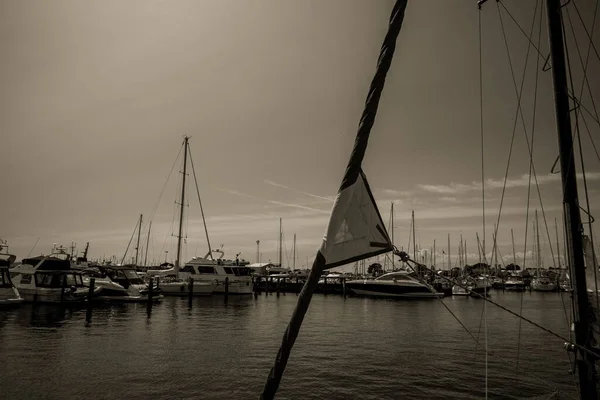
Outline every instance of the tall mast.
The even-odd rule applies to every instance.
[[[394,204],[392,201],[391,206],[391,241],[393,245],[394,243]],[[392,254],[392,270],[396,269],[395,268],[395,258]]]
[[[143,218],[143,214],[140,214],[140,217],[138,225],[138,233],[136,249],[135,262],[136,267],[138,264],[139,251],[141,232],[141,227]]]
[[[433,264],[435,267],[436,263],[436,241],[434,238],[433,247]]]
[[[465,260],[465,265],[469,264],[468,263],[468,259],[467,246],[467,242],[465,239],[464,244],[464,250],[465,258],[464,262]]]
[[[294,232],[293,243],[293,267],[292,265],[293,270],[295,270],[296,262],[296,235]]]
[[[279,227],[279,256],[278,254],[279,262],[279,266],[282,267],[282,220],[280,217],[279,222],[280,222]]]
[[[511,229],[512,248],[513,250],[513,266],[516,266],[516,254],[515,247],[514,236],[513,229]]]
[[[150,221],[149,224],[147,239],[145,254],[144,261],[144,266],[147,266],[147,260],[149,245],[150,236],[152,221]]]
[[[536,208],[535,212],[536,224],[536,235],[537,255],[537,269],[539,274],[539,269],[542,265],[542,260],[540,243],[539,230],[539,226],[538,213]]]
[[[414,211],[412,211],[412,228],[413,246],[413,260],[417,261],[416,260],[416,241],[415,230],[414,215]]]
[[[569,264],[571,268],[571,281],[574,289],[573,298],[575,304],[574,327],[576,344],[586,349],[591,349],[591,333],[589,317],[590,303],[588,298],[583,249],[582,228],[579,206],[573,143],[570,114],[565,58],[565,53],[561,10],[562,5],[560,0],[546,0],[547,12],[554,94],[555,110],[559,147],[560,167],[563,195],[563,207],[567,240],[567,253],[569,257]],[[592,400],[597,399],[595,362],[590,353],[576,347],[576,360],[579,379],[581,398]]]
[[[450,239],[450,235],[448,232],[448,269],[450,270],[452,269],[451,264],[451,260],[450,253],[451,255]]]
[[[557,220],[555,217],[555,230],[556,234],[557,252],[557,262],[559,269],[561,268],[560,259],[560,251],[559,238],[557,224]]]
[[[185,194],[185,190],[187,167],[187,160],[189,141],[189,137],[185,135],[184,140],[184,152],[183,169],[183,173],[181,195],[179,226],[178,236],[177,253],[177,257],[175,261],[175,271],[178,275],[180,264],[181,248],[181,244],[183,232],[183,218],[184,214]]]

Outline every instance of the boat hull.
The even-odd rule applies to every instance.
[[[189,296],[189,286],[188,282],[182,281],[184,282],[170,282],[160,283],[160,288],[164,296]],[[192,296],[211,296],[217,284],[210,282],[194,282],[193,287]]]
[[[228,294],[237,295],[244,295],[253,294],[253,286],[250,278],[249,280],[233,281],[228,282]],[[224,281],[219,281],[214,289],[213,293],[218,294],[225,294],[225,285]]]
[[[434,292],[425,286],[419,285],[387,284],[380,284],[362,281],[356,282],[351,281],[346,283],[346,288],[351,290],[355,294],[359,296],[374,297],[397,298],[403,298],[407,299],[412,298],[440,298],[444,296],[444,293]]]

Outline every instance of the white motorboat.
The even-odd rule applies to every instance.
[[[60,247],[55,247],[49,256],[42,255],[22,260],[22,263],[11,270],[11,276],[16,287],[24,301],[50,303],[69,303],[86,302],[88,291],[83,282],[82,274],[78,271],[71,269],[71,263],[70,256]],[[94,294],[100,291],[97,287]]]
[[[373,280],[366,279],[364,280],[354,280],[346,282],[346,287],[356,294],[362,296],[402,298],[440,298],[444,296],[443,293],[438,292],[431,286],[419,280],[414,272],[404,271],[395,271],[380,276]]]
[[[99,289],[95,295],[94,300],[124,302],[147,302],[149,294],[149,287],[138,274],[133,267],[125,266],[104,265],[93,269],[84,270],[84,284],[89,287],[91,277],[95,280],[94,284],[95,288]],[[163,297],[159,288],[153,286],[152,301],[160,301]]]
[[[190,284],[189,280],[177,279],[165,280],[167,281],[160,280],[159,287],[163,295],[168,296],[189,296]],[[192,284],[192,296],[210,296],[219,284],[216,280],[194,280]]]
[[[18,305],[23,302],[23,299],[16,288],[13,284],[10,275],[9,268],[16,259],[16,255],[8,254],[8,247],[5,241],[0,241],[0,307],[7,307]]]

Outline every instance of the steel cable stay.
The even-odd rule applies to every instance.
[[[478,347],[482,349],[487,356],[493,357],[503,362],[512,367],[514,366],[518,371],[516,372],[531,372],[510,362],[512,361],[489,350],[486,345],[481,343],[478,337],[476,337],[452,310],[448,306],[444,301],[443,298],[436,298],[465,331],[474,341],[476,344],[476,351]],[[562,392],[561,390],[554,386],[555,383],[548,381],[534,375],[529,374],[528,377],[545,385],[552,387],[555,393],[567,394]],[[417,278],[420,282],[427,285],[427,282],[422,277],[410,264],[411,262],[430,271],[425,265],[415,262],[411,259],[406,260],[402,260],[414,271]],[[457,282],[448,278],[442,277],[452,282]],[[399,256],[398,252],[394,252],[395,255]],[[466,288],[457,283],[456,284],[461,287]],[[574,399],[576,397],[569,396]]]
[[[578,113],[576,109],[575,114],[575,135],[577,139],[578,145],[583,178],[585,196],[588,219],[590,226],[589,232],[593,258],[594,262],[596,260],[594,247],[593,236],[591,228],[591,216],[589,212],[590,208],[589,196],[586,176],[585,175],[585,168],[584,157],[581,142],[581,136],[579,133],[579,122]],[[570,86],[574,90],[573,76],[571,67],[569,45],[567,40],[564,42],[568,77]],[[598,292],[597,268],[593,267],[594,275],[594,288],[596,295]],[[600,301],[597,295],[595,296],[596,304],[596,310],[600,310]],[[566,30],[563,16],[563,22],[562,27],[563,31],[563,35],[566,39]],[[573,34],[578,54],[579,50],[575,36],[574,29]],[[573,148],[571,152],[574,158],[575,149]],[[586,82],[585,69],[583,81]],[[567,10],[567,16],[568,14],[568,8]],[[587,282],[589,288],[589,281],[588,283]]]

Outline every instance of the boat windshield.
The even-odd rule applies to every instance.
[[[376,278],[376,280],[387,281],[394,281],[392,280],[401,281],[412,281],[412,280],[408,274],[386,274]]]
[[[9,270],[6,268],[1,268],[0,271],[0,288],[3,288],[12,287],[12,282],[10,277]]]
[[[124,269],[123,272],[124,274],[131,284],[141,284],[144,282],[143,281],[134,269]]]

